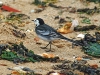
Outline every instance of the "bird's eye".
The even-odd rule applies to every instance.
[[[35,18],[34,23],[36,20]]]

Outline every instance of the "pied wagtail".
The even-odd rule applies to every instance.
[[[35,30],[36,33],[40,39],[44,40],[49,42],[49,44],[45,45],[47,46],[42,48],[48,48],[46,47],[50,45],[50,50],[47,51],[51,51],[51,45],[52,41],[56,40],[57,39],[63,39],[67,40],[71,42],[75,42],[73,40],[65,37],[59,33],[53,28],[50,26],[44,23],[46,22],[42,21],[44,20],[40,18],[35,18],[37,19],[31,21],[34,21],[35,25],[36,25]]]

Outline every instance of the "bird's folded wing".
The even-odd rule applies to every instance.
[[[37,32],[42,35],[44,35],[52,37],[58,37],[57,31],[53,29],[53,28],[46,25],[44,26],[39,26],[41,27],[37,28]]]
[[[44,30],[38,30],[36,31],[42,35],[49,35],[50,33],[50,31]]]

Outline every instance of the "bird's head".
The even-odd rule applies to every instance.
[[[43,19],[39,18],[34,19],[36,20],[32,20],[35,24],[37,26],[45,24],[44,23]]]

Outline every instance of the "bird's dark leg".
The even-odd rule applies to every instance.
[[[46,49],[50,44],[50,49],[49,50],[45,50],[46,52],[50,52],[51,50],[51,46],[52,42],[50,41],[45,47],[41,47],[42,49]]]
[[[51,43],[50,41],[46,46],[45,48],[47,48]]]
[[[51,50],[51,46],[52,42],[49,42],[50,46],[50,52]]]
[[[50,48],[49,50],[46,50],[46,52],[52,51],[51,50],[51,46],[52,42],[51,41],[49,42]],[[47,44],[46,48],[48,46]]]
[[[45,47],[41,47],[42,49],[46,49],[50,44],[50,49],[45,51],[47,52],[51,51],[51,46],[52,42],[50,41]]]
[[[40,47],[43,49],[45,49],[49,46],[50,42],[44,47]]]

